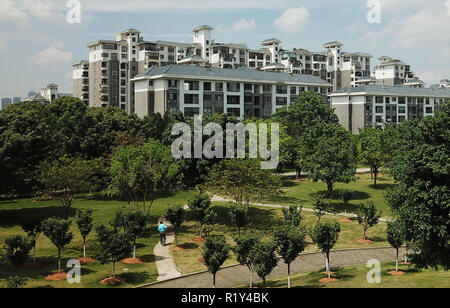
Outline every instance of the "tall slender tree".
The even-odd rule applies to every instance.
[[[335,245],[339,237],[339,233],[341,232],[340,224],[337,222],[333,223],[320,223],[315,226],[311,231],[310,235],[313,241],[322,252],[324,254],[326,261],[326,270],[328,274],[328,278],[331,279],[330,258],[330,251]]]
[[[83,239],[83,258],[86,259],[86,239],[87,237],[91,232],[93,228],[93,210],[80,209],[76,212],[75,221]]]

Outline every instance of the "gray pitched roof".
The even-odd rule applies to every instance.
[[[446,89],[418,88],[413,88],[406,86],[386,86],[372,85],[369,85],[356,88],[344,88],[334,92],[330,94],[331,96],[348,95],[359,93],[364,93],[364,95],[402,96],[412,96],[435,97],[441,97],[450,98],[450,90]]]
[[[237,69],[209,68],[195,66],[177,65],[169,65],[160,67],[154,66],[148,69],[134,78],[137,79],[147,77],[151,77],[163,75],[176,75],[194,77],[204,77],[222,79],[243,79],[251,81],[260,81],[292,83],[298,83],[311,84],[319,86],[331,86],[330,84],[319,78],[311,75],[279,73],[275,72],[267,72],[254,70],[246,67],[242,67]]]

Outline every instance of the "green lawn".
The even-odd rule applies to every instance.
[[[394,263],[382,263],[381,284],[371,284],[367,282],[366,276],[369,270],[365,265],[356,266],[336,269],[331,269],[337,273],[333,277],[340,279],[336,282],[328,283],[320,283],[319,280],[325,277],[322,273],[316,272],[299,274],[291,276],[291,284],[293,288],[448,288],[450,285],[450,272],[441,270],[437,271],[431,269],[427,270],[422,270],[410,268],[406,265],[400,265],[400,270],[406,273],[406,275],[394,277],[387,273],[396,268]],[[267,281],[267,287],[272,288],[287,288],[287,277]],[[255,284],[258,286],[262,286],[262,284]]]
[[[65,281],[53,282],[43,279],[57,268],[57,250],[43,234],[39,237],[37,248],[37,257],[47,263],[45,267],[38,269],[16,268],[12,266],[6,258],[4,247],[4,239],[10,235],[21,234],[25,235],[20,226],[22,220],[33,215],[55,216],[64,217],[65,212],[57,200],[35,202],[31,199],[0,201],[0,287],[4,285],[5,279],[10,276],[21,276],[30,278],[27,287],[103,287],[99,282],[103,279],[110,276],[112,265],[105,265],[95,262],[82,267],[82,285],[70,285]],[[125,280],[119,287],[129,287],[156,281],[157,275],[154,259],[153,249],[159,238],[156,228],[152,228],[144,238],[138,240],[137,256],[142,258],[146,263],[138,265],[117,264],[117,271]],[[95,218],[94,224],[107,223],[113,218],[116,211],[127,204],[124,202],[96,199],[92,197],[82,196],[74,201],[72,215],[77,208],[93,209]],[[176,194],[172,196],[156,200],[151,211],[152,224],[156,225],[157,221],[169,206],[175,204],[186,204],[188,199],[193,195],[193,191]],[[63,250],[63,266],[69,259],[82,257],[82,239],[77,228],[74,223],[70,231],[74,234],[74,241]],[[95,231],[88,237],[88,255],[93,255],[96,248],[94,243]]]
[[[386,189],[394,184],[393,179],[387,175],[383,175],[378,178],[378,184],[374,186],[369,174],[357,175],[357,181],[347,184],[338,182],[335,186],[335,196],[330,207],[330,211],[343,212],[346,210],[349,212],[355,212],[358,205],[370,201],[374,202],[377,208],[383,211],[383,217],[390,217],[391,213],[389,207],[384,198]],[[305,208],[312,208],[314,199],[313,194],[321,192],[326,192],[326,184],[322,182],[315,183],[304,178],[300,180],[295,180],[291,178],[287,178],[283,180],[283,185],[285,193],[283,196],[269,200],[264,201],[264,203],[286,204],[286,205],[303,203]],[[346,209],[343,202],[339,197],[339,190],[347,190],[352,191],[354,195]]]
[[[188,211],[187,219],[179,233],[178,238],[178,242],[182,249],[181,250],[170,247],[176,264],[180,271],[184,274],[206,270],[206,267],[198,260],[202,255],[202,243],[195,242],[194,238],[198,237],[200,228],[199,223],[193,219]],[[372,240],[373,244],[361,244],[356,241],[362,238],[363,233],[362,228],[356,221],[349,223],[341,223],[341,227],[342,231],[335,249],[356,248],[364,248],[390,246],[386,240],[386,223],[381,222],[376,226],[368,231],[368,239]],[[283,223],[283,214],[281,209],[261,207],[251,207],[249,211],[250,223],[246,229],[250,232],[258,232],[264,237],[270,236],[274,227]],[[229,243],[233,243],[232,238],[237,235],[237,228],[231,225],[228,213],[229,203],[214,203],[213,208],[218,214],[219,219],[214,231],[215,234],[221,234],[225,235]],[[310,228],[317,223],[317,217],[312,213],[304,211],[302,225]],[[307,252],[317,251],[317,249],[308,236],[308,243]],[[331,221],[340,219],[333,216],[324,216],[321,221]],[[235,258],[232,254],[225,264],[226,265],[236,264]]]

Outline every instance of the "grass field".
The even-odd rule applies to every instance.
[[[179,269],[183,274],[191,273],[206,270],[206,267],[198,260],[202,254],[202,243],[197,243],[193,239],[199,236],[200,227],[198,222],[194,220],[188,211],[187,219],[179,233],[178,238],[178,243],[182,250],[171,247],[172,254]],[[368,239],[374,242],[371,244],[361,244],[356,241],[363,237],[362,227],[355,221],[348,223],[341,223],[341,232],[340,237],[336,245],[335,249],[356,248],[364,248],[389,246],[386,240],[386,223],[381,222],[368,232]],[[250,207],[249,214],[250,222],[246,229],[241,231],[259,232],[263,238],[271,236],[273,228],[283,223],[283,214],[281,209],[261,207]],[[218,222],[214,230],[214,234],[221,234],[225,235],[229,243],[233,243],[233,237],[238,234],[237,228],[231,225],[228,213],[229,203],[214,203],[213,208],[218,214]],[[305,212],[303,214],[302,226],[311,227],[317,223],[317,218],[313,213]],[[308,236],[308,243],[307,252],[317,251],[317,249]],[[321,221],[328,221],[339,220],[335,216],[324,216]],[[224,265],[236,264],[233,254]]]
[[[57,250],[45,236],[41,234],[37,244],[37,255],[40,260],[45,262],[46,266],[38,269],[20,268],[13,267],[6,258],[4,247],[4,239],[11,235],[24,234],[19,224],[23,219],[34,215],[41,215],[51,217],[64,217],[65,213],[56,200],[41,202],[35,202],[31,199],[0,201],[0,287],[4,285],[6,278],[10,276],[20,276],[29,278],[28,287],[103,287],[99,282],[103,279],[110,276],[112,265],[105,265],[95,262],[82,267],[82,284],[70,285],[65,281],[53,282],[43,279],[57,268]],[[145,262],[144,264],[132,265],[117,263],[117,271],[125,280],[119,287],[129,287],[156,281],[157,275],[154,259],[153,249],[159,238],[157,233],[153,227],[144,238],[138,240],[137,256],[142,258]],[[95,218],[94,225],[108,223],[113,217],[117,210],[126,205],[125,202],[104,200],[82,196],[74,201],[72,216],[77,208],[93,209]],[[151,222],[155,225],[160,217],[171,204],[185,204],[194,192],[177,193],[170,197],[156,200],[151,211]],[[82,257],[82,237],[74,223],[70,231],[74,234],[73,242],[62,251],[63,265],[65,265],[68,259],[78,258]],[[92,256],[96,248],[94,244],[95,230],[88,238],[88,255]]]
[[[331,211],[342,212],[346,211],[355,213],[357,206],[361,203],[372,201],[378,209],[383,211],[383,217],[390,217],[391,213],[389,207],[384,198],[386,189],[394,184],[393,179],[386,175],[379,176],[376,187],[373,185],[373,181],[370,177],[370,174],[361,174],[357,176],[357,181],[347,184],[338,182],[335,186],[335,193],[330,208]],[[319,181],[316,183],[303,178],[300,180],[295,180],[291,178],[287,178],[283,180],[283,185],[285,193],[283,196],[269,200],[264,201],[264,203],[285,204],[285,205],[296,204],[304,204],[304,208],[312,208],[314,200],[313,195],[317,193],[325,193],[327,188],[325,183]],[[339,190],[348,190],[353,192],[353,197],[346,209],[343,202],[339,197]]]
[[[291,284],[293,288],[448,288],[450,285],[450,272],[441,270],[437,272],[431,269],[425,270],[410,268],[406,265],[400,265],[400,270],[406,273],[404,276],[392,276],[387,273],[395,268],[395,263],[382,263],[381,284],[371,284],[367,282],[366,276],[369,270],[365,265],[356,266],[336,269],[331,269],[337,273],[333,276],[339,280],[337,282],[327,283],[321,283],[318,281],[326,276],[318,272],[299,274],[291,276]],[[287,277],[277,279],[267,280],[267,287],[272,288],[287,288]],[[262,284],[255,284],[258,286],[262,286]]]

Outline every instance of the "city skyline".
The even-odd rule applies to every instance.
[[[72,92],[72,63],[87,58],[88,44],[100,38],[109,38],[129,27],[139,29],[147,40],[163,40],[183,42],[192,42],[192,28],[206,23],[215,28],[214,36],[215,42],[232,43],[245,43],[251,48],[258,48],[261,41],[273,37],[282,41],[285,49],[302,48],[319,52],[323,43],[337,40],[343,42],[346,50],[370,52],[375,58],[386,55],[409,63],[417,75],[429,85],[449,77],[448,68],[441,64],[450,61],[449,38],[445,31],[450,26],[449,1],[441,0],[430,0],[425,8],[421,1],[381,0],[381,24],[369,24],[365,18],[369,10],[366,1],[345,0],[338,3],[330,1],[313,2],[283,0],[276,3],[264,0],[260,1],[195,1],[186,2],[176,1],[128,1],[124,4],[113,0],[106,5],[94,0],[82,1],[81,24],[68,24],[66,20],[67,9],[64,2],[48,1],[19,1],[1,0],[0,23],[3,29],[0,33],[0,50],[3,67],[11,67],[8,78],[1,76],[0,97],[26,96],[29,90],[38,90],[47,83],[58,83],[62,92]],[[372,67],[378,63],[372,61]]]

